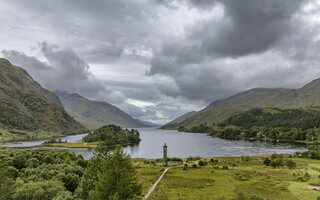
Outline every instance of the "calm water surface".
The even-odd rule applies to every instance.
[[[254,155],[273,153],[273,152],[291,154],[298,151],[304,151],[306,150],[305,146],[282,143],[275,144],[257,141],[258,142],[240,141],[233,141],[210,137],[205,134],[197,133],[193,133],[179,132],[171,130],[164,130],[152,128],[141,128],[143,129],[138,129],[142,140],[139,145],[128,146],[123,149],[134,158],[162,158],[162,147],[164,143],[167,143],[168,149],[168,157],[177,157],[184,158],[190,156],[212,157],[231,156]],[[17,143],[6,143],[5,146],[16,148],[30,148],[53,149],[58,149],[55,147],[35,147],[42,144],[43,140],[41,141],[32,141]],[[93,154],[94,150],[83,148],[84,149],[59,148],[60,149],[64,149],[83,155],[84,159],[89,159]],[[87,134],[80,134],[82,135],[69,136],[63,139],[63,140],[67,138],[68,142],[82,142],[82,137]]]

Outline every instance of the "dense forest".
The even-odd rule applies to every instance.
[[[110,148],[100,144],[96,150],[95,156],[88,161],[84,160],[82,156],[77,156],[73,153],[65,151],[35,150],[0,150],[0,200],[58,200],[95,199],[99,200],[128,199],[133,199],[141,195],[141,189],[142,185],[138,183],[136,173],[129,156],[124,153],[122,148],[118,146],[114,149],[111,155]]]
[[[73,153],[62,151],[23,150],[2,150],[0,153],[0,166],[1,164],[0,179],[1,184],[0,191],[0,200],[9,200],[11,199],[18,200],[54,199],[71,199],[72,195],[78,187],[88,162],[84,160],[81,156],[77,156]]]
[[[85,142],[95,142],[99,141],[104,143],[104,145],[109,146],[116,145],[121,144],[119,145],[134,144],[139,143],[141,140],[139,131],[138,131],[134,129],[129,130],[127,129],[123,129],[119,126],[113,125],[106,125],[90,133],[86,136],[83,138]]]
[[[241,127],[247,129],[256,126],[271,127],[275,127],[296,128],[307,129],[316,127],[320,127],[320,108],[316,107],[308,107],[310,108],[292,109],[280,109],[276,108],[268,109],[254,109],[232,116],[221,123],[221,125],[231,125]]]

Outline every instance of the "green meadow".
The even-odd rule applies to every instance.
[[[208,165],[195,168],[192,167],[193,163],[197,163],[199,161],[193,161],[187,162],[188,167],[181,166],[171,168],[158,185],[152,196],[164,195],[171,200],[192,200],[197,199],[220,200],[232,200],[260,200],[265,199],[276,200],[316,200],[320,196],[320,192],[308,188],[310,184],[316,184],[320,183],[319,174],[320,176],[320,161],[302,158],[290,157],[284,157],[285,160],[293,160],[297,166],[290,170],[287,166],[274,168],[263,164],[264,157],[259,157],[248,157],[216,158],[214,163],[208,161]],[[163,168],[151,166],[143,163],[143,159],[134,159],[139,178],[144,184],[143,190],[145,194],[162,172]],[[163,197],[154,199],[166,199]]]

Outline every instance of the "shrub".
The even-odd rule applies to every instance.
[[[192,166],[192,168],[198,168],[197,164],[193,163]]]
[[[171,161],[182,162],[182,159],[181,158],[173,157],[172,158],[168,158],[168,161]]]
[[[266,157],[263,162],[265,164],[263,165],[269,166],[271,162],[271,160],[267,157]]]
[[[208,162],[203,160],[200,160],[198,163],[199,166],[204,166],[208,164]]]
[[[275,158],[277,159],[272,159],[270,163],[271,166],[275,168],[277,167],[284,166],[282,158]]]
[[[195,156],[197,157],[188,157],[186,161],[188,162],[191,161],[196,161],[201,159],[201,157],[199,156]]]
[[[229,167],[224,165],[223,168],[223,169],[228,170],[229,168]]]
[[[287,160],[286,162],[286,166],[290,169],[292,169],[296,167],[296,163],[295,162],[291,160]]]

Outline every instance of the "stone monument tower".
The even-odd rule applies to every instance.
[[[166,142],[163,147],[163,161],[165,166],[168,166],[167,153],[167,147]]]

